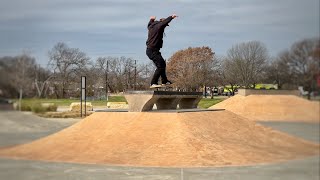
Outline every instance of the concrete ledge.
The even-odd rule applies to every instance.
[[[197,106],[202,97],[202,92],[190,92],[170,91],[130,91],[126,92],[125,97],[129,105],[129,112],[138,112],[151,111],[155,103],[157,107],[157,110],[169,110],[176,109],[179,107],[181,109],[186,109],[197,108]]]
[[[273,90],[275,89],[269,90],[263,90],[247,89],[239,89],[238,92],[238,94],[243,96],[254,95],[294,95],[299,96],[300,94],[298,90]]]
[[[127,109],[128,108],[128,104],[125,102],[108,102],[107,104],[107,108],[114,109]]]
[[[74,102],[68,107],[70,107],[70,111],[80,111],[81,109],[81,103],[79,102]],[[86,106],[83,102],[82,107],[83,111],[84,111],[86,107],[86,111],[91,111],[93,110],[93,106],[92,106],[91,102],[86,102]]]

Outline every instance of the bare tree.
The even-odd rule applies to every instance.
[[[255,86],[255,84],[261,80],[262,76],[262,71],[268,58],[267,48],[261,42],[255,41],[249,41],[251,42],[242,43],[234,45],[230,50],[229,48],[227,55],[228,63],[231,68],[233,72],[226,72],[229,73],[233,73],[235,78],[239,84],[248,87]]]
[[[37,67],[36,65],[34,70],[35,74],[35,78],[34,83],[37,91],[37,95],[39,98],[44,97],[45,97],[49,86],[48,85],[49,82],[52,77],[53,77],[50,71],[47,69],[42,68],[39,64]]]
[[[16,57],[1,57],[0,60],[0,89],[2,93],[2,96],[11,98],[16,97],[16,94],[18,94],[18,90],[16,89],[14,85],[13,80],[15,76],[15,69],[13,69],[17,66],[15,65],[16,61]]]
[[[109,91],[114,92],[120,92],[125,91],[129,89],[134,89],[138,87],[140,87],[141,82],[139,81],[141,80],[140,76],[143,69],[141,65],[137,64],[137,61],[131,58],[128,58],[123,56],[119,58],[117,57],[113,57],[107,56],[109,57],[99,57],[96,61],[95,65],[98,71],[100,72],[99,75],[100,82],[104,81],[106,86],[107,83]]]
[[[278,85],[278,89],[284,89],[282,88],[289,89],[293,81],[293,79],[290,72],[290,67],[288,62],[289,60],[289,51],[285,51],[281,53],[280,53],[277,58],[276,58],[268,64],[265,70],[264,82],[269,83],[276,84]]]
[[[29,97],[33,97],[37,95],[35,87],[36,85],[35,79],[44,78],[49,72],[41,68],[37,68],[40,66],[36,64],[35,58],[29,55],[29,54],[25,52],[20,55],[12,57],[4,57],[0,58],[0,89],[4,89],[4,91],[7,97],[17,97],[17,93],[21,98],[22,96]]]
[[[19,110],[21,107],[21,101],[24,95],[30,97],[34,95],[33,86],[34,71],[33,71],[35,66],[36,66],[35,62],[35,58],[31,57],[28,53],[23,53],[23,54],[15,57],[9,57],[1,58],[0,62],[0,89],[5,89],[3,90],[2,90],[6,96],[10,95],[16,98],[16,94],[19,94]],[[8,90],[11,90],[12,92],[8,92]]]
[[[155,67],[152,61],[147,62],[149,63],[142,64],[138,64],[137,69],[137,89],[143,90],[148,89],[149,89],[150,83],[154,72],[156,68]]]
[[[238,70],[236,66],[234,66],[234,62],[226,58],[225,57],[222,61],[221,68],[221,83],[224,87],[228,87],[226,88],[231,94],[235,94],[234,93],[239,82],[237,77],[238,75]]]
[[[95,66],[98,72],[97,75],[98,75],[97,82],[99,85],[100,86],[105,88],[105,94],[107,95],[108,93],[109,86],[108,88],[108,84],[109,63],[111,59],[111,57],[98,57],[98,58],[95,63]]]
[[[19,89],[19,93],[21,98],[23,93],[28,94],[33,94],[32,86],[33,84],[34,71],[33,70],[35,66],[35,59],[29,55],[25,53],[24,53],[21,55],[16,57],[16,61],[14,69],[15,73],[15,75],[13,78],[13,82],[16,89]]]
[[[135,63],[133,59],[131,58],[122,57],[121,56],[120,61],[123,66],[123,72],[122,74],[124,78],[123,85],[124,83],[124,91],[128,90],[129,89],[134,89],[135,74],[134,69],[135,71]]]
[[[55,87],[55,91],[58,98],[64,98],[66,95],[67,89],[70,83],[70,82],[74,82],[79,79],[78,77],[83,73],[85,69],[86,69],[90,59],[91,58],[87,57],[85,53],[76,48],[70,48],[65,44],[60,42],[55,45],[49,53],[50,62],[49,63],[50,67],[53,72],[54,76],[53,79],[54,83],[53,84]]]
[[[316,88],[316,80],[317,76],[319,73],[320,69],[319,64],[320,66],[320,58],[316,56],[315,55],[316,49],[319,48],[320,44],[320,40],[318,39],[306,39],[301,41],[300,41],[293,44],[290,49],[289,54],[288,62],[287,62],[290,68],[291,74],[294,80],[294,84],[299,86],[303,86],[305,90],[311,92],[315,90]],[[310,97],[310,93],[309,94],[309,99]]]
[[[317,54],[320,48],[320,43],[319,39],[307,39],[294,43],[289,50],[286,50],[279,54],[277,58],[268,65],[266,72],[265,81],[278,84],[278,88],[295,89],[299,86],[303,86],[305,90],[310,92],[316,90],[316,78],[320,71],[320,58]]]

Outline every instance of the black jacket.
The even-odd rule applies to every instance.
[[[149,23],[148,24],[148,38],[146,42],[147,47],[150,48],[154,49],[158,49],[162,48],[163,42],[163,36],[165,27],[169,25],[167,24],[173,19],[170,15],[169,17],[162,21],[155,21],[150,19]]]

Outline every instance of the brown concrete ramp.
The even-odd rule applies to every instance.
[[[95,113],[74,125],[57,133],[30,143],[7,148],[1,148],[0,157],[6,157],[39,160],[52,161],[122,165],[153,166],[176,166],[183,167],[206,166],[243,165],[281,161],[319,154],[319,145],[267,128],[249,120],[240,117],[228,111],[206,111],[202,112],[168,113],[146,112],[131,112],[127,113],[105,112]]]
[[[319,123],[320,119],[320,101],[310,101],[294,95],[251,95],[247,96],[237,95],[210,107],[214,109],[217,108],[222,108],[230,111],[249,119],[263,121],[301,121],[308,122]]]

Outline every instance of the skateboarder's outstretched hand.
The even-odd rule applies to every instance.
[[[175,14],[172,14],[172,18],[174,18],[179,17]]]

